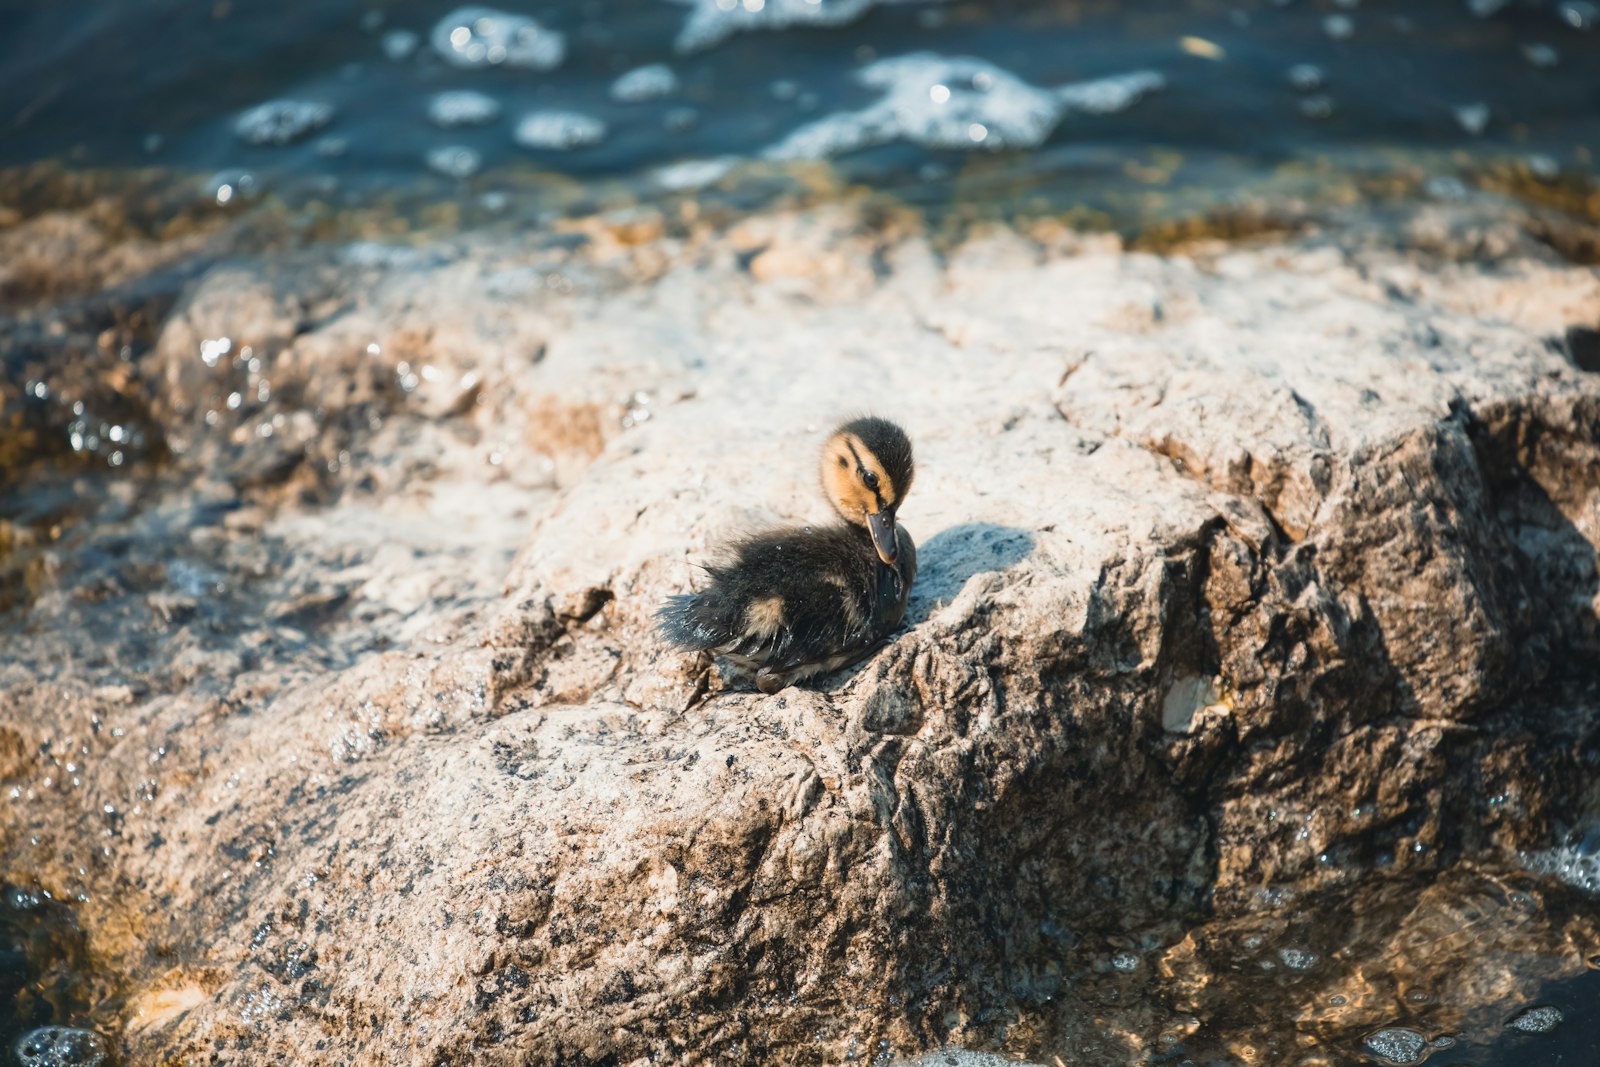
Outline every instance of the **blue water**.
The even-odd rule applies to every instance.
[[[1416,163],[1445,174],[1479,159],[1519,159],[1539,174],[1593,173],[1600,126],[1600,7],[1588,0],[1527,0],[1144,2],[877,3],[854,0],[721,0],[751,26],[735,27],[714,0],[586,0],[507,5],[506,13],[536,18],[545,44],[559,39],[561,56],[548,70],[502,60],[464,68],[429,38],[456,6],[444,0],[283,5],[269,0],[214,0],[210,3],[0,0],[0,167],[49,160],[99,167],[162,166],[195,178],[202,196],[221,187],[361,199],[392,188],[488,191],[529,172],[619,185],[649,194],[661,166],[688,161],[717,161],[697,181],[761,156],[806,125],[871,108],[885,93],[860,81],[877,61],[909,54],[974,58],[1043,91],[1132,72],[1154,73],[1164,85],[1104,114],[1067,109],[1040,143],[995,152],[995,134],[953,147],[892,133],[886,143],[844,151],[834,160],[845,176],[922,199],[1043,197],[1053,203],[1114,198],[1132,188],[1218,187],[1300,161],[1371,170]],[[327,123],[283,143],[252,144],[235,129],[242,113],[277,99],[316,106]],[[515,131],[527,113],[572,112],[603,125],[604,134],[567,149],[520,146]],[[484,124],[445,129],[428,119],[430,100],[445,90],[473,90],[498,105],[498,115]],[[621,74],[645,65],[666,65],[676,86],[652,100],[618,101],[612,91]],[[799,8],[838,25],[760,26]]]

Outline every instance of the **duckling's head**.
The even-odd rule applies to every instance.
[[[895,515],[897,507],[909,491],[914,475],[912,447],[905,433],[896,424],[873,416],[846,422],[831,435],[822,452],[822,482],[828,497],[845,520],[867,527],[880,560],[891,566],[896,564],[897,546]]]

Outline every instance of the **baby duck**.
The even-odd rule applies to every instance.
[[[829,437],[822,451],[821,472],[824,491],[845,522],[824,528],[786,527],[761,533],[728,545],[726,563],[706,567],[710,585],[698,593],[672,596],[657,614],[664,637],[682,649],[723,656],[755,674],[757,689],[771,695],[797,681],[845,667],[863,658],[901,622],[916,569],[916,549],[908,532],[896,523],[895,512],[910,488],[914,473],[912,447],[905,433],[891,421],[869,417],[846,422]]]

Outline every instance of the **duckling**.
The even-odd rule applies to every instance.
[[[916,569],[916,550],[910,534],[894,519],[915,475],[910,441],[897,424],[872,416],[844,423],[826,440],[821,459],[822,485],[844,522],[823,528],[789,527],[770,530],[735,542],[726,549],[727,562],[706,567],[710,585],[698,593],[671,597],[657,614],[664,638],[683,649],[723,656],[754,674],[760,692],[772,694],[797,681],[843,668],[867,656],[901,622]]]

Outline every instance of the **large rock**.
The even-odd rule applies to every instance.
[[[1562,338],[1600,323],[1600,278],[1518,249],[1489,266],[1446,263],[1344,234],[1166,257],[1126,254],[1110,239],[1036,241],[1000,231],[941,254],[924,238],[871,236],[844,214],[755,219],[728,240],[704,234],[524,247],[479,237],[422,257],[347,250],[337,262],[218,267],[180,302],[152,359],[179,461],[209,479],[117,520],[125,551],[154,553],[151,526],[189,536],[215,573],[174,608],[175,560],[139,580],[96,556],[59,560],[0,671],[17,758],[0,768],[15,799],[0,822],[0,872],[73,898],[98,959],[127,983],[124,1042],[133,1060],[376,1063],[878,1062],[963,1041],[1087,1065],[1126,1062],[1197,1030],[1234,958],[1219,940],[1241,924],[1269,927],[1267,948],[1328,954],[1281,909],[1337,896],[1378,865],[1396,882],[1448,868],[1462,853],[1509,856],[1581,811],[1598,704],[1578,699],[1600,652],[1600,380],[1576,366]],[[826,521],[814,456],[832,422],[868,409],[898,419],[916,442],[919,475],[900,517],[918,540],[920,571],[903,634],[857,670],[767,697],[720,678],[709,696],[652,633],[652,612],[726,536],[762,522]],[[1265,1047],[1350,1039],[1334,1022],[1309,1013],[1239,1021]],[[1374,919],[1359,934],[1373,958],[1417,968],[1403,930]],[[1572,956],[1594,925],[1578,916],[1528,930],[1527,943]],[[1285,994],[1309,1006],[1349,975],[1324,960]],[[200,345],[222,335],[260,365],[206,364]],[[1477,1004],[1528,992],[1511,971],[1484,979]],[[316,468],[316,494],[272,495],[298,464]],[[263,475],[260,426],[290,440]],[[95,569],[112,591],[89,603],[80,577]],[[1165,1004],[1126,992],[1160,974]],[[1417,913],[1445,923],[1453,905],[1422,902]],[[1390,1021],[1373,1003],[1349,1027]]]

